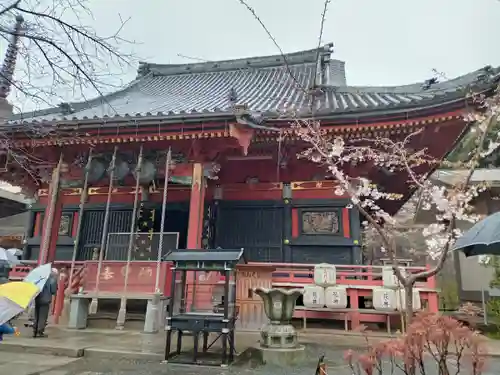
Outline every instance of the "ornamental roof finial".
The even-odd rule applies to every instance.
[[[6,99],[10,91],[12,84],[18,51],[18,45],[20,38],[21,30],[24,20],[22,16],[18,15],[16,18],[16,23],[11,35],[11,39],[8,46],[0,72],[0,99]]]

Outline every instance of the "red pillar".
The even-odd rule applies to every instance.
[[[56,198],[57,200],[54,212],[53,223],[50,240],[49,241],[49,245],[47,254],[46,263],[55,261],[55,255],[59,233],[59,229],[61,220],[62,212],[62,198],[60,195]]]
[[[204,204],[206,188],[206,182],[203,173],[203,167],[201,163],[196,163],[193,165],[192,182],[190,200],[189,216],[187,242],[187,249],[199,249],[201,248],[204,208]]]
[[[198,249],[202,248],[202,234],[204,210],[204,203],[206,187],[206,182],[203,173],[203,166],[198,162],[193,165],[190,201],[189,216],[187,242],[187,249]],[[199,272],[188,272],[187,277],[187,297],[186,301],[188,311],[193,311],[196,306],[200,305],[200,299],[207,295],[211,295],[211,290],[206,290],[205,285],[200,285],[197,279]]]
[[[40,265],[51,261],[55,258],[55,252],[61,216],[62,203],[60,200],[60,176],[62,161],[62,155],[57,166],[54,170],[49,188],[47,207],[44,214],[42,237],[40,252],[38,262]]]

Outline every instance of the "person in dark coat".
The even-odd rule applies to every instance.
[[[35,299],[34,323],[33,328],[34,332],[33,337],[46,337],[45,330],[47,323],[51,304],[53,296],[55,296],[57,292],[58,277],[58,273],[57,269],[52,269],[51,274],[39,295]]]

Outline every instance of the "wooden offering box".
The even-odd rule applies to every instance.
[[[252,292],[252,289],[257,287],[264,288],[272,288],[272,274],[277,268],[271,264],[265,265],[260,264],[255,265],[251,264],[241,264],[237,266],[237,295],[236,302],[239,309],[239,319],[237,322],[237,329],[244,330],[259,330],[268,320],[264,312],[264,307],[262,299],[257,295]]]

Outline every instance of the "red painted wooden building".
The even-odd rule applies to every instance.
[[[131,231],[145,234],[134,238],[130,260],[138,265],[133,272],[134,291],[154,291],[156,270],[144,264],[158,260],[159,236],[147,233],[179,233],[164,238],[163,251],[176,246],[183,248],[244,248],[247,261],[298,264],[332,263],[338,265],[360,265],[363,261],[360,246],[360,220],[357,210],[348,207],[348,197],[337,194],[334,181],[328,179],[325,169],[295,156],[307,146],[290,131],[291,116],[311,117],[311,108],[328,134],[349,139],[380,136],[403,137],[421,128],[411,147],[426,148],[433,157],[443,158],[467,128],[462,116],[466,103],[464,94],[470,87],[487,92],[493,88],[494,69],[485,68],[446,82],[433,80],[395,87],[355,87],[346,85],[344,62],[333,59],[331,45],[326,45],[318,54],[316,49],[291,54],[179,65],[141,64],[136,79],[120,91],[85,103],[64,103],[54,108],[14,116],[9,125],[16,138],[17,147],[29,147],[46,162],[28,167],[31,173],[13,163],[4,155],[1,164],[6,166],[0,178],[37,192],[39,199],[30,209],[32,219],[25,243],[27,259],[49,261],[95,261],[103,248],[105,261],[126,261]],[[370,178],[387,191],[411,196],[405,177],[367,164],[348,166],[350,175]],[[24,132],[26,122],[38,127],[51,127],[59,135],[52,137],[27,137]],[[161,229],[163,189],[167,168],[169,172],[165,218]],[[100,282],[112,281],[117,271],[104,264],[99,272],[108,274]],[[396,213],[404,199],[384,207],[391,213]],[[167,151],[170,147],[173,160],[166,169]]]

